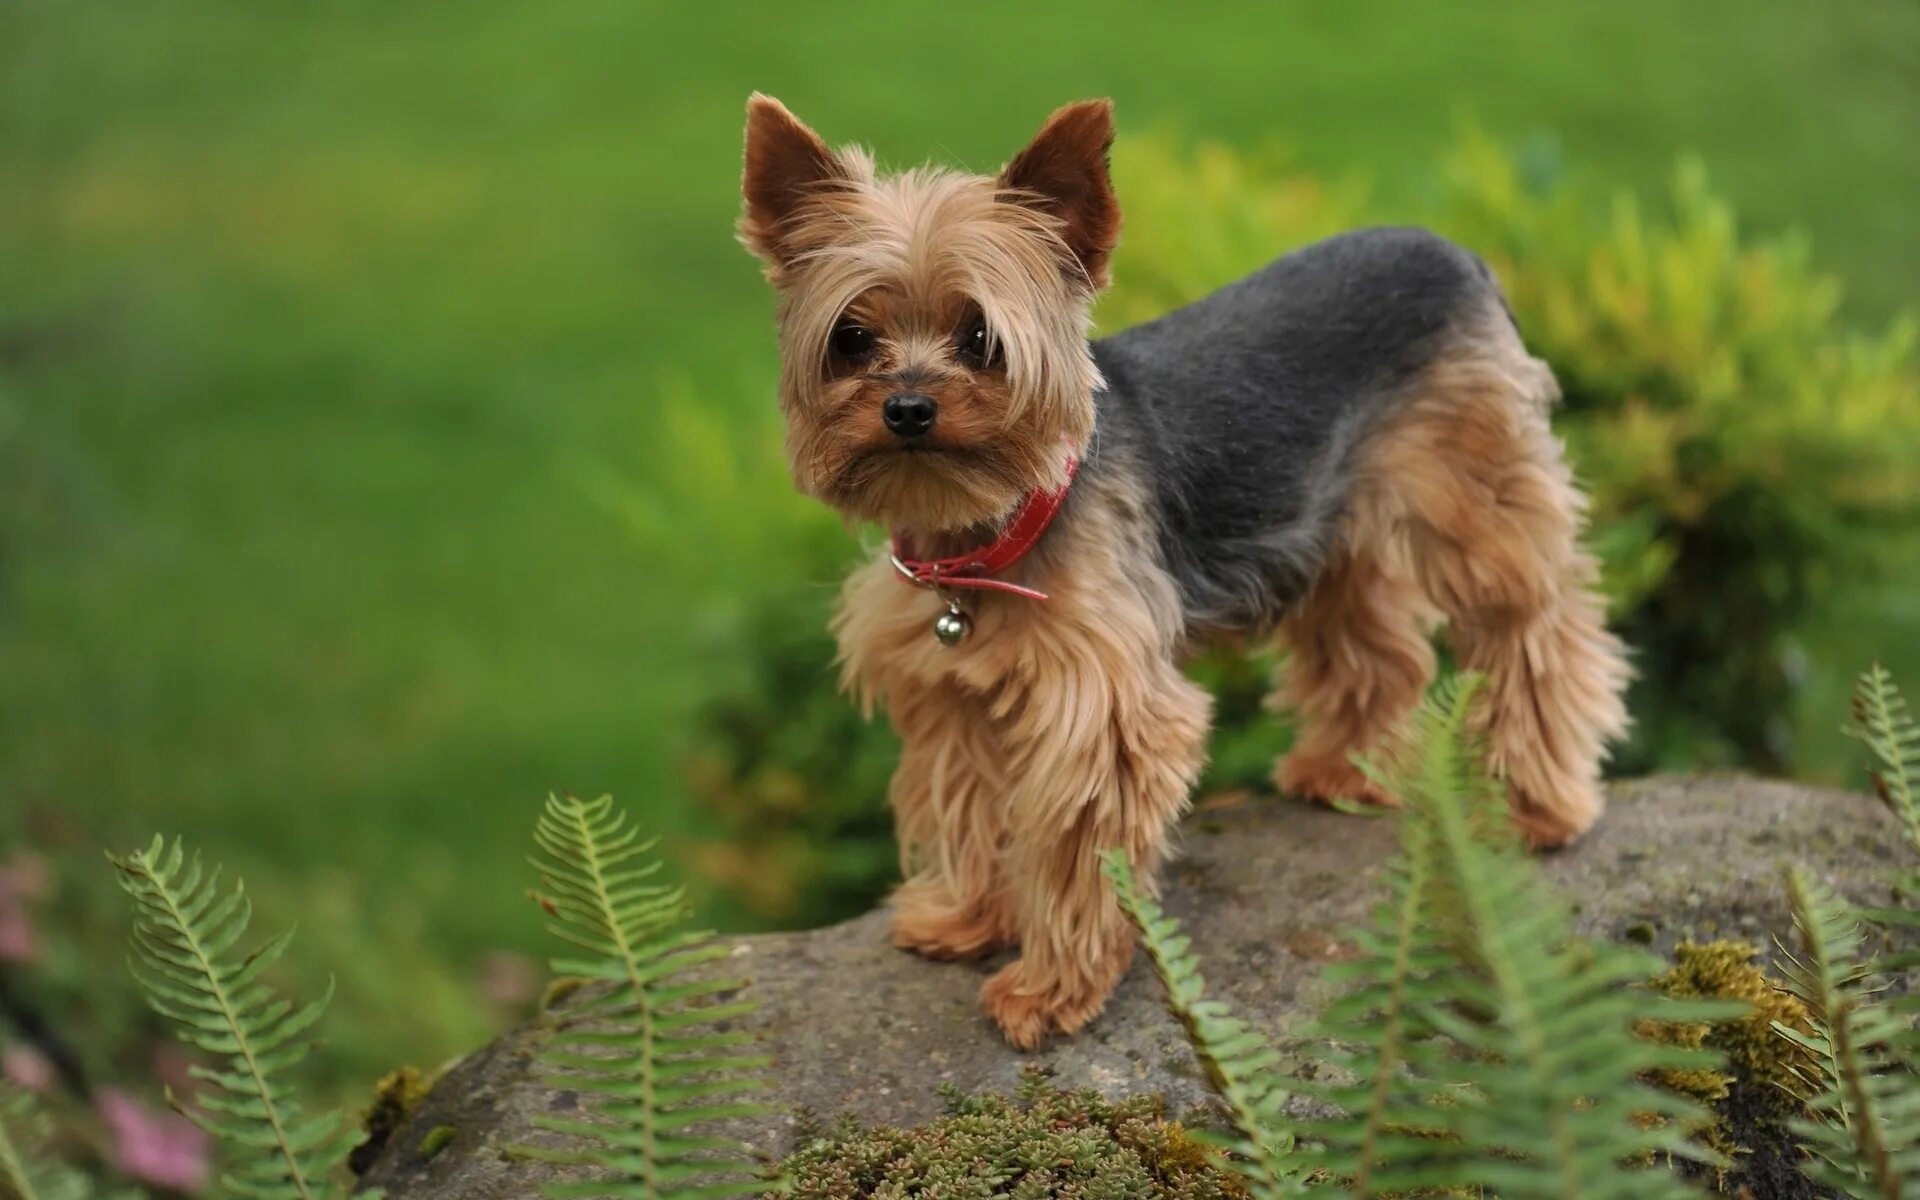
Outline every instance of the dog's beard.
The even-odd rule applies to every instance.
[[[944,533],[993,524],[1008,515],[1033,488],[1047,485],[1053,465],[1005,450],[986,450],[931,446],[870,448],[852,454],[816,494],[851,519],[877,521],[901,532]]]

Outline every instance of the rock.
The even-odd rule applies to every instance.
[[[971,1090],[1012,1088],[1024,1063],[1045,1063],[1063,1086],[1091,1085],[1108,1094],[1162,1091],[1175,1112],[1207,1101],[1208,1089],[1144,961],[1136,962],[1106,1013],[1085,1033],[1028,1056],[1009,1049],[976,1006],[979,983],[999,962],[942,965],[890,949],[883,910],[828,929],[733,938],[727,969],[746,978],[762,1007],[754,1021],[777,1059],[775,1101],[827,1115],[849,1110],[868,1122],[914,1124],[939,1114],[936,1084]],[[1885,875],[1904,858],[1891,817],[1871,798],[1789,784],[1737,778],[1666,778],[1612,785],[1609,814],[1581,844],[1543,858],[1544,871],[1573,900],[1581,932],[1668,948],[1682,938],[1742,937],[1763,945],[1789,925],[1780,867],[1795,860],[1856,900],[1885,900]],[[1344,952],[1343,933],[1364,919],[1379,896],[1376,877],[1395,849],[1391,823],[1270,799],[1194,814],[1165,889],[1167,908],[1187,925],[1215,996],[1282,1033],[1315,1012],[1326,995],[1320,969]],[[567,1171],[509,1153],[509,1146],[557,1144],[531,1126],[535,1114],[577,1111],[579,1095],[538,1082],[532,1067],[545,1028],[539,1021],[504,1036],[450,1068],[364,1177],[396,1200],[524,1198]],[[791,1113],[734,1129],[770,1161],[791,1149]]]

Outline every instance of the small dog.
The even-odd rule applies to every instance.
[[[788,450],[797,487],[854,519],[885,523],[894,545],[847,580],[835,624],[845,683],[868,709],[883,703],[905,746],[890,789],[906,874],[892,901],[895,944],[937,958],[975,957],[1017,943],[1023,955],[984,982],[982,1005],[1018,1048],[1082,1028],[1104,1005],[1133,956],[1132,931],[1099,873],[1097,855],[1121,847],[1151,881],[1204,762],[1211,701],[1180,669],[1187,654],[1215,637],[1278,634],[1289,650],[1280,695],[1301,721],[1297,743],[1276,769],[1277,786],[1294,795],[1391,803],[1353,764],[1417,703],[1436,668],[1428,632],[1444,619],[1460,664],[1488,676],[1483,720],[1517,823],[1537,847],[1567,843],[1597,819],[1602,745],[1624,731],[1625,652],[1604,626],[1594,561],[1577,545],[1585,508],[1547,423],[1558,390],[1547,366],[1527,353],[1491,272],[1472,254],[1419,229],[1371,229],[1308,246],[1171,315],[1091,343],[1089,305],[1105,284],[1122,217],[1109,181],[1110,102],[1067,105],[993,178],[928,167],[882,176],[860,149],[833,150],[778,102],[756,93],[748,105],[740,235],[776,289]]]

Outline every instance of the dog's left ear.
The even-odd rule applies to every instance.
[[[1029,145],[1015,156],[1000,173],[998,184],[1016,194],[1008,198],[1037,207],[1062,221],[1061,235],[1096,290],[1106,286],[1108,258],[1118,239],[1122,214],[1109,180],[1108,157],[1114,134],[1111,100],[1078,101],[1055,111]]]

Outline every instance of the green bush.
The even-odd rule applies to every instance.
[[[885,720],[867,721],[835,687],[827,592],[786,597],[750,609],[741,617],[741,642],[753,651],[740,682],[710,699],[701,711],[684,773],[695,800],[720,835],[696,846],[689,861],[763,922],[812,927],[870,906],[897,862],[885,794],[898,746]]]
[[[867,722],[838,691],[828,624],[839,581],[860,554],[832,513],[793,491],[782,454],[777,418],[770,412],[743,438],[736,423],[684,385],[672,385],[661,398],[661,464],[644,486],[594,465],[579,472],[582,486],[630,529],[652,570],[684,590],[690,652],[705,687],[687,703],[693,718],[680,755],[681,774],[697,812],[689,845],[676,845],[676,855],[752,920],[762,925],[810,927],[865,909],[893,876],[897,858],[884,796],[898,747],[885,721]]]
[[[1733,762],[1774,770],[1791,768],[1795,756],[1786,731],[1796,672],[1795,636],[1810,615],[1869,577],[1891,534],[1920,509],[1920,330],[1908,316],[1878,335],[1854,333],[1837,320],[1840,284],[1811,266],[1806,245],[1796,238],[1743,242],[1731,207],[1711,191],[1700,163],[1682,161],[1665,204],[1649,209],[1624,194],[1605,204],[1564,184],[1528,187],[1513,161],[1485,138],[1471,137],[1448,162],[1449,200],[1442,226],[1485,255],[1502,277],[1530,343],[1560,374],[1568,402],[1559,426],[1594,497],[1594,515],[1622,628],[1639,653],[1637,764]]]

